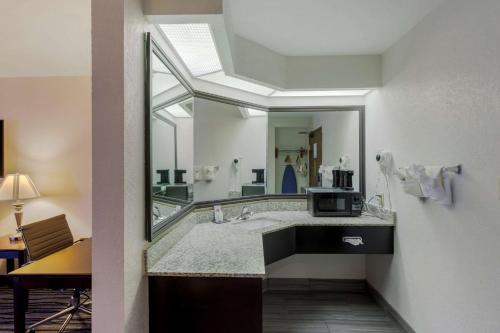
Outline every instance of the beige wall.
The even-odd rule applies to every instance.
[[[123,41],[124,29],[124,0],[92,0],[92,131],[93,147],[92,154],[93,186],[92,200],[93,204],[92,215],[93,240],[92,253],[92,281],[93,303],[92,328],[93,332],[124,332],[124,198],[125,194],[124,187],[124,45]]]
[[[41,192],[42,197],[26,201],[24,221],[27,223],[62,213],[66,214],[72,231],[75,237],[91,236],[91,110],[90,106],[91,96],[91,84],[90,77],[37,77],[35,78],[0,78],[0,119],[5,120],[6,173],[21,172],[29,174]],[[12,208],[9,202],[0,202],[0,236],[15,232],[15,223]]]
[[[92,68],[93,93],[92,98],[93,132],[93,232],[93,314],[92,318],[93,332],[148,332],[147,278],[144,273],[144,250],[147,244],[145,239],[144,196],[144,32],[152,31],[162,48],[168,48],[153,27],[146,21],[142,11],[140,0],[92,0]],[[110,173],[110,165],[117,171]]]

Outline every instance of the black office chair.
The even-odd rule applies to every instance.
[[[70,246],[74,244],[73,236],[67,222],[65,215],[60,215],[45,220],[21,226],[20,230],[28,252],[28,263],[41,259],[47,256]],[[36,323],[28,327],[27,332],[34,332],[35,328],[43,324],[63,316],[68,315],[60,328],[59,332],[63,332],[75,314],[80,311],[91,315],[91,310],[85,306],[91,305],[90,297],[81,290],[75,289],[69,303],[67,308]],[[81,294],[87,298],[82,302],[81,301]]]

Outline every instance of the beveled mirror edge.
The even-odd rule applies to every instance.
[[[153,209],[152,178],[152,159],[151,152],[152,146],[151,129],[152,113],[167,106],[183,101],[194,96],[194,92],[192,87],[189,83],[170,61],[158,43],[155,41],[150,32],[146,32],[144,36],[145,82],[145,156],[145,217],[146,221],[145,236],[147,241],[151,242],[161,231],[177,221],[176,216],[181,215],[183,210],[187,210],[189,205],[185,207],[177,214],[169,217],[153,225],[152,217]],[[168,68],[180,83],[188,92],[154,107],[152,104],[152,61],[153,53]]]
[[[281,107],[269,107],[202,91],[195,90],[191,85],[172,63],[159,44],[155,41],[150,32],[145,32],[145,39],[145,153],[145,195],[146,239],[149,243],[153,241],[194,209],[212,206],[216,204],[226,204],[259,200],[280,199],[306,199],[305,194],[269,194],[237,198],[233,198],[208,201],[192,202],[173,215],[152,226],[152,211],[153,207],[151,166],[151,112],[182,101],[189,98],[199,98],[237,106],[252,108],[272,113],[283,112],[309,112],[332,111],[359,111],[359,167],[360,173],[359,178],[361,195],[366,198],[365,142],[365,105],[335,106],[303,106]],[[152,96],[152,84],[151,79],[152,69],[151,64],[153,52],[159,58],[186,89],[187,93],[159,105],[153,109],[151,104]]]

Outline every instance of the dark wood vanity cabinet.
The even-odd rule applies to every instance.
[[[262,278],[218,277],[192,277],[150,276],[148,280],[149,284],[149,332],[157,333],[262,333]]]
[[[296,226],[263,235],[264,253],[266,265],[295,254],[393,254],[394,226]]]
[[[149,276],[149,321],[151,333],[180,333],[262,333],[262,277],[207,277],[185,276]],[[266,265],[296,254],[328,253],[345,254],[393,254],[393,238],[394,227],[390,226],[298,226],[280,230],[263,235],[264,257]]]
[[[296,253],[307,254],[321,253],[332,254],[393,254],[393,243],[394,227],[388,226],[337,226],[333,227],[323,226],[317,226],[313,227],[305,226],[300,226],[295,229],[296,239]]]

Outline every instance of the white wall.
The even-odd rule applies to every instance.
[[[365,255],[346,255],[324,254],[297,254],[266,266],[266,278],[304,278],[327,279],[365,279]]]
[[[194,151],[194,135],[193,130],[194,122],[193,118],[176,118],[177,130],[177,150],[178,148],[177,157],[178,169],[182,169],[186,170],[186,174],[184,174],[184,179],[187,183],[192,184],[193,182]]]
[[[152,139],[152,174],[153,184],[157,184],[161,179],[161,175],[156,171],[161,170],[169,170],[169,180],[174,181],[174,171],[176,167],[175,163],[176,155],[176,131],[173,123],[171,124],[160,118],[153,117],[151,127]]]
[[[338,166],[340,157],[346,155],[350,156],[350,169],[354,170],[353,185],[355,189],[359,191],[359,113],[351,111],[339,111],[335,112],[318,112],[314,113],[313,124],[314,129],[322,127],[322,159],[323,165],[332,166]]]
[[[499,242],[500,234],[499,174],[500,158],[498,147],[500,140],[500,42],[500,2],[496,0],[450,0],[434,11],[384,55],[384,87],[367,97],[367,164],[368,196],[373,195],[377,178],[376,151],[382,148],[393,151],[397,164],[402,165],[413,163],[454,165],[462,162],[465,172],[454,179],[455,207],[445,208],[431,202],[424,203],[403,193],[395,178],[391,180],[393,204],[398,216],[394,256],[369,256],[367,260],[367,279],[417,332],[500,332]]]
[[[236,106],[195,98],[194,127],[194,166],[212,165],[221,167],[214,180],[210,182],[201,181],[194,184],[194,201],[227,198],[230,190],[234,188],[235,176],[232,165],[233,158],[242,157],[242,164],[240,168],[240,184],[250,183],[255,175],[250,171],[255,168],[266,168],[267,117],[251,117],[245,120],[241,115],[240,111]]]

